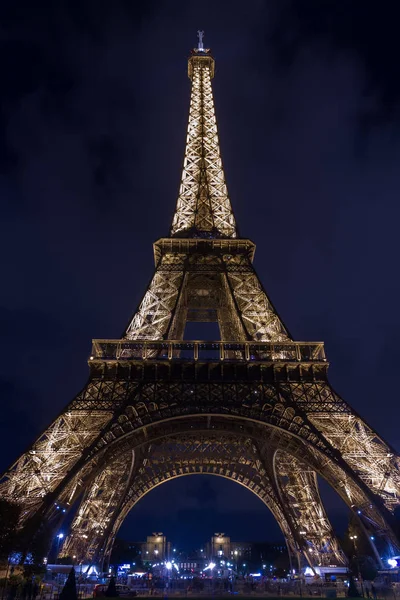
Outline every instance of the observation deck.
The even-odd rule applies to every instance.
[[[255,243],[246,238],[189,238],[171,237],[169,238],[159,238],[153,245],[154,256],[155,264],[157,265],[161,257],[166,254],[211,254],[219,256],[227,254],[230,255],[236,255],[241,254],[247,256],[253,263],[256,247]]]
[[[164,378],[168,372],[171,378],[185,378],[202,372],[202,378],[225,379],[249,379],[248,378],[265,380],[287,378],[292,380],[307,379],[325,379],[328,366],[323,342],[263,342],[247,341],[243,342],[225,341],[148,340],[144,341],[122,339],[116,340],[95,339],[92,343],[92,351],[88,361],[92,376],[116,375],[131,378],[157,378],[157,373]]]

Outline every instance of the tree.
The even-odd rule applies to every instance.
[[[16,549],[18,533],[18,523],[21,511],[21,507],[15,503],[10,502],[4,499],[0,499],[0,562],[7,562],[10,554]]]
[[[286,577],[289,572],[290,568],[289,556],[287,552],[281,553],[276,555],[273,566],[274,566],[273,575],[278,578]]]
[[[373,581],[378,575],[378,573],[375,560],[372,557],[363,555],[359,559],[359,571],[363,580]]]
[[[125,563],[130,563],[128,564],[136,563],[136,566],[140,568],[142,565],[141,548],[140,544],[136,544],[119,538],[117,538],[114,544],[111,555],[110,560],[110,565],[117,565]]]
[[[115,579],[113,575],[110,579],[110,581],[105,594],[108,597],[117,597],[118,595],[118,593],[116,588]],[[59,599],[62,600],[64,599]]]
[[[370,542],[361,525],[358,518],[352,512],[349,517],[349,521],[347,529],[341,541],[341,545],[346,555],[351,559],[356,554],[360,556],[370,556],[374,558],[373,550],[372,550]]]
[[[360,596],[352,574],[351,572],[349,575],[349,580],[348,597],[355,598],[359,598]]]
[[[47,557],[51,546],[52,530],[50,524],[41,515],[35,515],[28,520],[18,534],[18,549],[21,554],[21,564],[29,564],[35,573],[39,574],[43,569],[44,557]]]
[[[75,569],[71,567],[71,570],[69,574],[66,582],[60,594],[59,600],[77,600],[76,578],[75,577]]]

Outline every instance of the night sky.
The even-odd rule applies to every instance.
[[[157,1],[17,0],[0,4],[1,76],[0,118],[1,270],[1,336],[0,385],[3,410],[0,419],[1,469],[6,468],[85,384],[91,338],[118,338],[144,292],[153,270],[152,241],[168,233],[178,191],[185,141],[190,89],[186,60],[199,28],[205,31],[205,47],[211,47],[216,61],[214,92],[225,174],[240,233],[257,242],[255,265],[269,295],[296,340],[325,340],[331,380],[336,390],[395,447],[400,448],[398,384],[398,362],[400,329],[399,242],[400,135],[399,16],[397,1],[338,0]],[[158,528],[178,542],[190,533],[195,546],[219,529],[241,539],[277,539],[278,529],[264,506],[250,493],[233,483],[210,477],[187,477],[154,490],[133,511],[121,530],[126,538],[140,539]],[[328,494],[328,512],[335,521],[343,508]]]

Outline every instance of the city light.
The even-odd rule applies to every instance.
[[[56,536],[60,539],[63,539],[64,535],[63,533],[60,533]]]
[[[169,561],[167,561],[165,566],[166,566],[167,569],[170,570],[172,569],[172,563]]]
[[[396,568],[397,566],[397,561],[394,559],[388,559],[388,563],[391,568]]]

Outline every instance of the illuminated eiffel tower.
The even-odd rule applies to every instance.
[[[22,503],[24,521],[38,515],[56,528],[71,506],[80,502],[62,552],[85,564],[106,565],[119,527],[135,504],[154,487],[180,476],[203,473],[218,475],[233,480],[252,491],[271,511],[280,526],[292,556],[313,568],[347,563],[323,507],[318,490],[317,473],[331,485],[359,519],[374,548],[378,563],[400,550],[393,528],[393,511],[400,501],[399,456],[331,387],[327,379],[328,364],[322,342],[294,342],[270,300],[252,264],[255,248],[253,241],[239,237],[225,181],[220,152],[212,90],[215,62],[199,31],[199,43],[188,59],[188,74],[192,84],[187,141],[180,189],[169,237],[158,239],[154,245],[155,273],[121,340],[94,340],[89,362],[90,376],[87,385],[21,457],[2,475],[0,496]],[[186,322],[218,322],[220,333],[219,341],[183,341]]]

